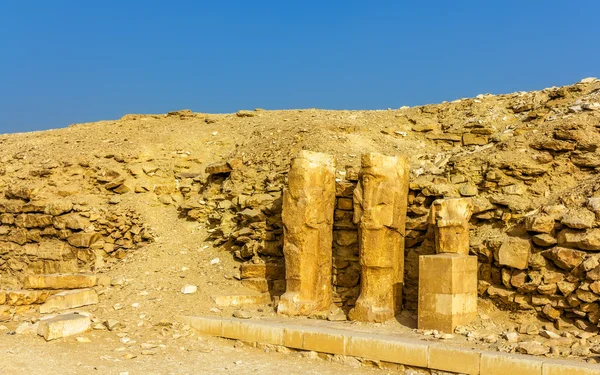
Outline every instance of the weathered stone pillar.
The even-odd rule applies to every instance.
[[[409,168],[407,158],[400,156],[386,156],[374,153],[362,154],[359,176],[359,183],[354,192],[354,222],[359,225],[359,236],[361,275],[361,292],[355,306],[348,315],[351,320],[374,322],[382,322],[394,317],[401,310],[404,267],[404,240],[409,181]]]
[[[431,207],[430,224],[434,226],[436,250],[436,255],[419,256],[419,279],[418,324],[419,329],[433,329],[448,332],[453,332],[456,326],[469,324],[477,316],[477,257],[468,255],[469,251],[469,221],[472,211],[472,205],[469,198],[457,198],[455,199],[442,199],[434,201]]]
[[[449,199],[439,199],[434,201],[431,206],[430,223],[434,226],[436,250],[436,253],[455,253],[463,255],[468,255],[469,251],[469,223],[472,213],[472,204],[470,198],[453,198]]]
[[[302,150],[292,161],[288,179],[288,185],[283,194],[282,220],[284,227],[284,251],[286,275],[286,291],[281,297],[277,309],[278,313],[289,315],[308,315],[314,312],[329,309],[332,302],[332,249],[333,221],[335,205],[335,159],[330,155]]]

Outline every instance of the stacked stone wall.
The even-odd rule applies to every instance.
[[[600,257],[599,198],[591,197],[569,207],[562,204],[545,205],[534,208],[523,195],[533,181],[525,179],[519,180],[493,168],[463,174],[455,173],[445,176],[422,176],[411,179],[408,202],[405,243],[404,309],[413,310],[417,308],[418,257],[435,253],[433,235],[428,223],[430,207],[435,198],[471,197],[473,204],[470,235],[471,239],[470,254],[477,256],[479,261],[479,295],[504,308],[518,310],[533,310],[563,326],[573,324],[584,329],[597,324],[600,317]],[[215,225],[214,236],[216,243],[226,245],[242,262],[240,276],[243,284],[260,291],[280,295],[285,289],[285,274],[283,258],[283,230],[281,222],[281,191],[286,179],[284,175],[273,181],[268,192],[248,191],[234,196],[223,194],[220,200],[211,199],[207,190],[206,196],[194,195],[209,218],[219,217]],[[349,173],[350,180],[338,179],[336,186],[336,209],[334,214],[333,253],[333,270],[334,302],[347,311],[353,306],[360,292],[360,268],[358,256],[358,232],[353,220],[352,194],[356,185],[356,177]],[[213,189],[220,189],[230,178],[213,181]]]
[[[25,187],[10,187],[5,192],[5,198],[0,200],[0,286],[14,290],[21,288],[25,275],[38,274],[72,273],[92,271],[104,264],[105,259],[120,259],[140,244],[152,238],[138,215],[130,211],[92,207],[85,202],[63,197],[45,200],[34,199],[35,190]]]

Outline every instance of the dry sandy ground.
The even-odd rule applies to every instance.
[[[103,332],[97,332],[85,336],[91,339],[92,343],[78,343],[74,338],[48,343],[39,337],[3,336],[0,342],[0,374],[34,374],[57,375],[86,374],[121,375],[125,373],[133,375],[171,374],[175,375],[194,374],[259,374],[263,375],[296,374],[338,374],[342,373],[387,375],[387,371],[374,368],[354,368],[320,359],[301,358],[298,353],[266,353],[260,349],[248,347],[235,348],[232,341],[216,339],[206,337],[198,341],[197,337],[181,339],[177,341],[177,345],[158,350],[155,355],[140,355],[132,359],[123,359],[123,352],[115,351],[115,333]],[[200,343],[205,350],[213,350],[209,353],[204,353],[194,348]]]

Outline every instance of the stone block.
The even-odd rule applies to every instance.
[[[467,256],[447,253],[419,257],[419,264],[418,325],[420,329],[435,329],[446,332],[453,332],[456,326],[469,324],[477,316],[477,258],[473,256]]]
[[[361,292],[355,306],[348,315],[351,320],[375,322],[381,322],[391,319],[401,311],[404,282],[404,243],[409,183],[409,167],[407,158],[402,156],[387,156],[374,153],[362,154],[359,181],[354,193],[354,223],[359,224],[359,254],[361,269]]]
[[[80,334],[90,330],[91,326],[90,318],[86,316],[77,314],[66,314],[64,315],[60,315],[50,319],[42,320],[39,322],[38,331],[38,335],[43,336],[48,341]]]
[[[564,360],[548,360],[543,363],[542,368],[542,375],[596,375],[600,374],[600,366],[598,365],[577,362]]]
[[[498,375],[515,374],[522,375],[541,375],[544,360],[531,356],[509,354],[489,352],[482,352],[481,357],[480,374],[491,375]]]
[[[245,322],[238,327],[239,334],[242,338],[242,340],[250,342],[256,342],[277,345],[284,345],[284,329],[282,325],[278,324],[272,324],[268,322],[261,322],[252,321],[248,322]]]
[[[177,319],[182,323],[188,325],[193,328],[202,333],[209,335],[220,337],[222,336],[222,320],[224,319],[218,318],[201,317],[189,316],[181,316]]]
[[[97,233],[87,233],[79,232],[74,234],[73,234],[67,238],[68,243],[72,246],[80,248],[88,248],[101,239],[103,237]]]
[[[4,304],[15,306],[27,305],[44,303],[50,296],[53,293],[49,291],[31,290],[10,290],[5,292]]]
[[[481,352],[476,350],[445,345],[432,344],[428,348],[428,368],[445,371],[471,375],[479,375],[480,363]]]
[[[488,136],[484,135],[474,134],[470,133],[467,133],[463,134],[463,145],[467,146],[470,145],[484,145],[488,143],[489,143]]]
[[[45,275],[26,275],[24,279],[24,288],[31,289],[70,289],[89,288],[96,285],[98,278],[96,275],[90,274],[47,274]]]
[[[513,237],[508,237],[502,244],[498,252],[498,261],[500,265],[511,267],[522,270],[528,267],[531,250],[531,245],[529,240]]]
[[[428,365],[428,344],[423,341],[411,340],[379,335],[374,335],[358,333],[353,333],[350,338],[347,353],[345,354],[367,359],[383,361],[426,368]]]
[[[44,304],[40,306],[40,313],[44,314],[62,310],[70,309],[99,303],[98,302],[98,296],[94,289],[79,289],[69,291],[61,292],[51,296]]]
[[[303,344],[302,348],[305,350],[309,350],[326,353],[334,354],[347,355],[346,348],[348,340],[348,336],[339,332],[339,331],[315,328],[312,327],[304,330],[303,339]]]
[[[288,179],[288,186],[283,193],[282,219],[284,230],[284,244],[283,251],[285,259],[286,291],[281,297],[277,309],[278,313],[289,315],[308,315],[314,312],[328,309],[332,302],[332,287],[331,283],[333,223],[336,200],[335,171],[335,159],[330,155],[302,150],[292,161]]]
[[[348,211],[352,211],[353,209],[353,200],[349,198],[339,198],[337,202],[337,209],[342,210]]]
[[[247,262],[240,265],[241,279],[254,278],[263,278],[269,280],[277,280],[285,278],[285,267],[283,264],[273,263],[260,263],[256,264],[251,262]]]
[[[302,349],[304,340],[304,329],[297,327],[285,327],[283,333],[283,345],[287,347],[298,349]]]

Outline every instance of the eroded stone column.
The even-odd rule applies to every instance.
[[[394,317],[401,310],[404,268],[404,240],[409,181],[409,168],[407,158],[400,156],[387,156],[375,153],[362,154],[359,176],[359,183],[354,193],[354,222],[359,225],[359,236],[361,275],[361,292],[355,307],[348,313],[351,320],[374,322],[382,322]]]
[[[459,325],[465,325],[471,322],[477,315],[477,257],[468,255],[469,251],[469,221],[472,211],[472,204],[469,198],[456,198],[435,200],[431,206],[430,223],[434,228],[435,236],[436,255],[419,256],[419,279],[418,324],[419,329],[433,329],[451,333]]]
[[[448,199],[439,199],[434,201],[431,206],[430,219],[430,224],[434,225],[436,253],[455,253],[463,255],[468,255],[469,251],[469,223],[472,213],[472,204],[470,198],[452,198]]]
[[[331,282],[333,221],[335,205],[335,159],[330,155],[302,150],[292,161],[288,179],[288,185],[283,194],[282,220],[284,227],[284,251],[286,275],[286,291],[281,297],[277,309],[278,313],[289,315],[308,315],[314,312],[328,310],[332,302],[332,287]]]

